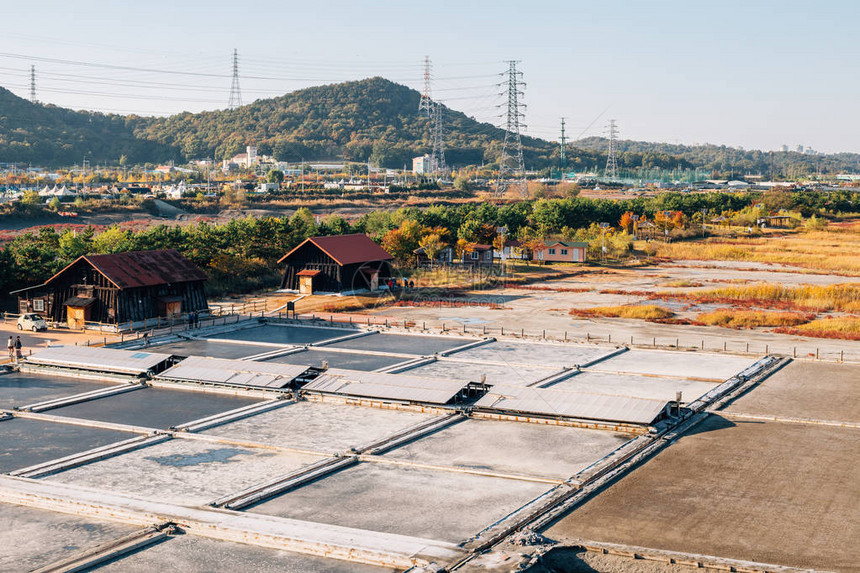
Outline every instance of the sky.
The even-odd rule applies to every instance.
[[[0,85],[23,97],[29,97],[30,65],[35,65],[38,101],[79,109],[157,115],[225,108],[229,99],[233,48],[237,49],[243,103],[315,85],[380,76],[422,90],[425,55],[431,57],[433,98],[478,120],[502,125],[500,83],[509,60],[517,60],[524,79],[525,134],[552,140],[559,139],[561,117],[565,118],[567,139],[606,135],[608,120],[616,119],[621,139],[690,144],[708,143],[768,150],[801,145],[823,152],[860,152],[860,38],[860,3],[855,0],[735,0],[495,1],[443,0],[419,3],[406,0],[221,1],[173,0],[126,1],[48,0],[6,3],[3,10],[4,30],[0,37]]]

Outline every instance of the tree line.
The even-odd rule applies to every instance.
[[[421,246],[439,248],[448,245],[462,249],[473,243],[493,244],[497,239],[496,227],[507,226],[507,237],[535,243],[551,237],[594,242],[602,233],[599,223],[609,223],[619,250],[628,248],[631,215],[635,214],[670,229],[702,217],[738,212],[757,204],[762,214],[791,210],[806,216],[858,212],[859,192],[840,191],[815,193],[708,193],[700,194],[666,193],[650,198],[635,198],[618,201],[577,197],[532,200],[500,205],[489,204],[437,205],[426,208],[407,207],[392,211],[374,210],[351,222],[339,216],[318,217],[305,207],[288,217],[242,218],[218,225],[205,222],[184,226],[159,225],[136,231],[115,226],[99,232],[91,227],[58,229],[48,226],[19,235],[0,248],[0,289],[4,292],[43,282],[75,259],[87,253],[111,253],[135,250],[175,249],[209,273],[208,295],[215,296],[270,287],[278,282],[278,259],[309,236],[365,233],[389,250],[404,266],[414,262],[413,250]]]

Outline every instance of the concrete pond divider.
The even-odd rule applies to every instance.
[[[457,560],[465,552],[454,543],[265,515],[214,508],[191,507],[104,491],[99,489],[5,475],[0,475],[0,502],[149,527],[155,523],[175,523],[187,533],[203,537],[399,569]]]

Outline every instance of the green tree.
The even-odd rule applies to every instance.
[[[122,230],[119,227],[113,226],[94,237],[92,244],[93,251],[100,254],[124,252],[130,250],[133,244],[131,239],[130,232]]]

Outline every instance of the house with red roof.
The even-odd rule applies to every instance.
[[[311,294],[315,292],[349,292],[365,290],[375,290],[392,276],[391,262],[394,257],[363,233],[345,235],[312,237],[305,240],[278,261],[285,267],[281,288],[298,291],[303,294]]]
[[[33,312],[52,319],[55,323],[66,322],[71,329],[84,328],[86,321],[114,324],[142,321],[159,317],[174,317],[208,309],[203,284],[207,279],[206,274],[190,261],[173,249],[150,251],[138,251],[81,256],[42,284],[11,292],[18,295],[19,313]]]

